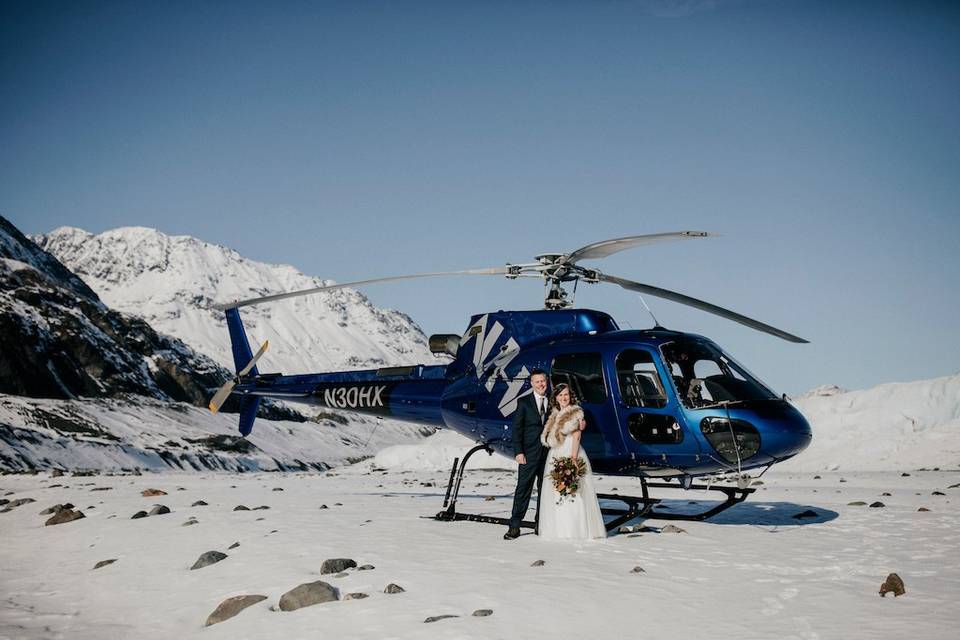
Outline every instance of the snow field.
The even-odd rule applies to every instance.
[[[0,594],[0,638],[117,637],[302,638],[324,636],[359,638],[511,638],[543,635],[604,637],[636,633],[699,638],[948,638],[958,621],[955,604],[960,588],[958,488],[960,474],[953,472],[822,473],[822,478],[771,471],[751,499],[708,522],[677,522],[687,533],[656,532],[665,521],[647,520],[648,531],[614,536],[600,543],[548,543],[528,534],[513,542],[502,541],[502,527],[470,522],[447,523],[421,518],[440,511],[447,472],[379,471],[372,460],[324,474],[165,474],[52,478],[48,475],[0,477],[0,493],[37,500],[0,515]],[[502,516],[509,512],[515,475],[511,471],[474,471],[465,483],[459,509]],[[321,604],[289,613],[270,610],[282,594],[301,583],[324,579],[345,593],[365,592],[368,599]],[[203,629],[206,618],[225,597],[259,593],[269,598],[218,625]],[[70,500],[88,516],[75,522],[44,528],[40,509]],[[340,578],[318,575],[322,560],[345,556],[377,567]],[[899,573],[906,585],[906,596],[879,598],[878,588],[889,572]],[[600,491],[635,492],[636,480],[602,476]],[[229,554],[225,561],[194,571],[188,569],[200,554],[211,549]],[[701,493],[674,491],[665,504],[680,511],[692,500],[706,500]],[[130,521],[132,513],[160,502],[173,512]],[[407,592],[392,595],[381,592],[388,583],[399,583]],[[169,495],[149,498],[139,495],[146,488],[164,489]],[[237,504],[270,506],[270,510],[232,511]],[[847,506],[850,501],[879,501],[887,507]],[[461,616],[424,625],[425,617],[445,614]],[[494,609],[491,617],[475,618],[469,614],[480,608]],[[92,571],[95,562],[118,557],[117,563]],[[800,520],[791,517],[809,508],[818,516]],[[192,515],[199,524],[181,526]],[[202,498],[209,506],[189,507]]]

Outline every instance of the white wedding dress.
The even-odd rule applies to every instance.
[[[574,438],[567,436],[559,447],[551,447],[548,452],[544,470],[544,475],[539,510],[539,534],[541,538],[553,540],[585,540],[606,538],[606,530],[600,509],[589,460],[581,447],[578,457],[586,462],[587,473],[581,478],[576,495],[563,497],[562,502],[550,477],[554,459],[558,457],[571,457]]]

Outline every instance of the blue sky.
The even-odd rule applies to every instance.
[[[537,253],[569,250],[605,238],[686,229],[714,231],[723,237],[633,250],[594,264],[608,273],[684,292],[738,311],[812,340],[797,346],[673,303],[647,298],[663,325],[711,336],[777,389],[795,394],[827,382],[852,389],[960,372],[960,257],[960,11],[954,4],[915,2],[609,2],[282,2],[278,3],[4,2],[0,14],[0,213],[31,234],[70,224],[95,232],[138,224],[229,246],[254,259],[293,264],[307,273],[342,280],[529,261]],[[374,303],[406,311],[428,332],[461,332],[470,314],[500,308],[537,308],[542,300],[538,284],[490,278],[416,282],[365,289]],[[579,288],[578,304],[609,311],[625,326],[649,327],[649,317],[633,294],[600,285]]]

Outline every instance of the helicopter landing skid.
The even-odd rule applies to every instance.
[[[642,496],[629,496],[613,494],[597,494],[599,499],[624,502],[626,508],[601,507],[601,512],[606,516],[618,516],[604,524],[608,532],[613,530],[632,520],[639,518],[669,520],[703,521],[743,501],[757,489],[708,485],[692,485],[684,487],[663,482],[652,483],[640,477]],[[481,444],[470,449],[463,459],[455,458],[452,467],[446,491],[442,510],[432,518],[441,521],[466,521],[479,522],[509,526],[510,522],[508,518],[456,512],[456,503],[468,460],[474,453],[483,450],[492,455],[493,451],[487,444]],[[668,513],[662,510],[667,506],[655,509],[662,499],[649,497],[649,488],[670,489],[708,490],[721,492],[727,496],[725,500],[704,511],[693,513]],[[529,521],[522,521],[521,528],[536,529],[536,523]]]
[[[480,444],[469,450],[462,460],[455,458],[452,467],[443,504],[443,510],[437,513],[433,518],[442,521],[466,521],[481,522],[509,526],[510,522],[509,518],[463,513],[456,511],[456,505],[467,462],[474,453],[483,450],[492,455],[493,451],[487,444]],[[520,526],[524,528],[535,529],[535,522],[523,521]]]
[[[655,508],[662,500],[649,497],[649,488],[679,489],[683,487],[662,482],[650,483],[640,477],[642,496],[624,496],[613,494],[598,494],[599,499],[620,501],[626,504],[627,508],[601,508],[603,515],[614,515],[619,516],[606,523],[606,529],[610,531],[636,518],[671,520],[703,521],[745,500],[745,499],[757,489],[708,485],[692,485],[687,488],[693,490],[710,490],[722,492],[727,496],[724,501],[704,511],[693,513],[668,513]]]

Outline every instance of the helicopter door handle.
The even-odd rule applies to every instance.
[[[464,410],[469,413],[476,413],[476,401],[468,401],[462,405]]]

